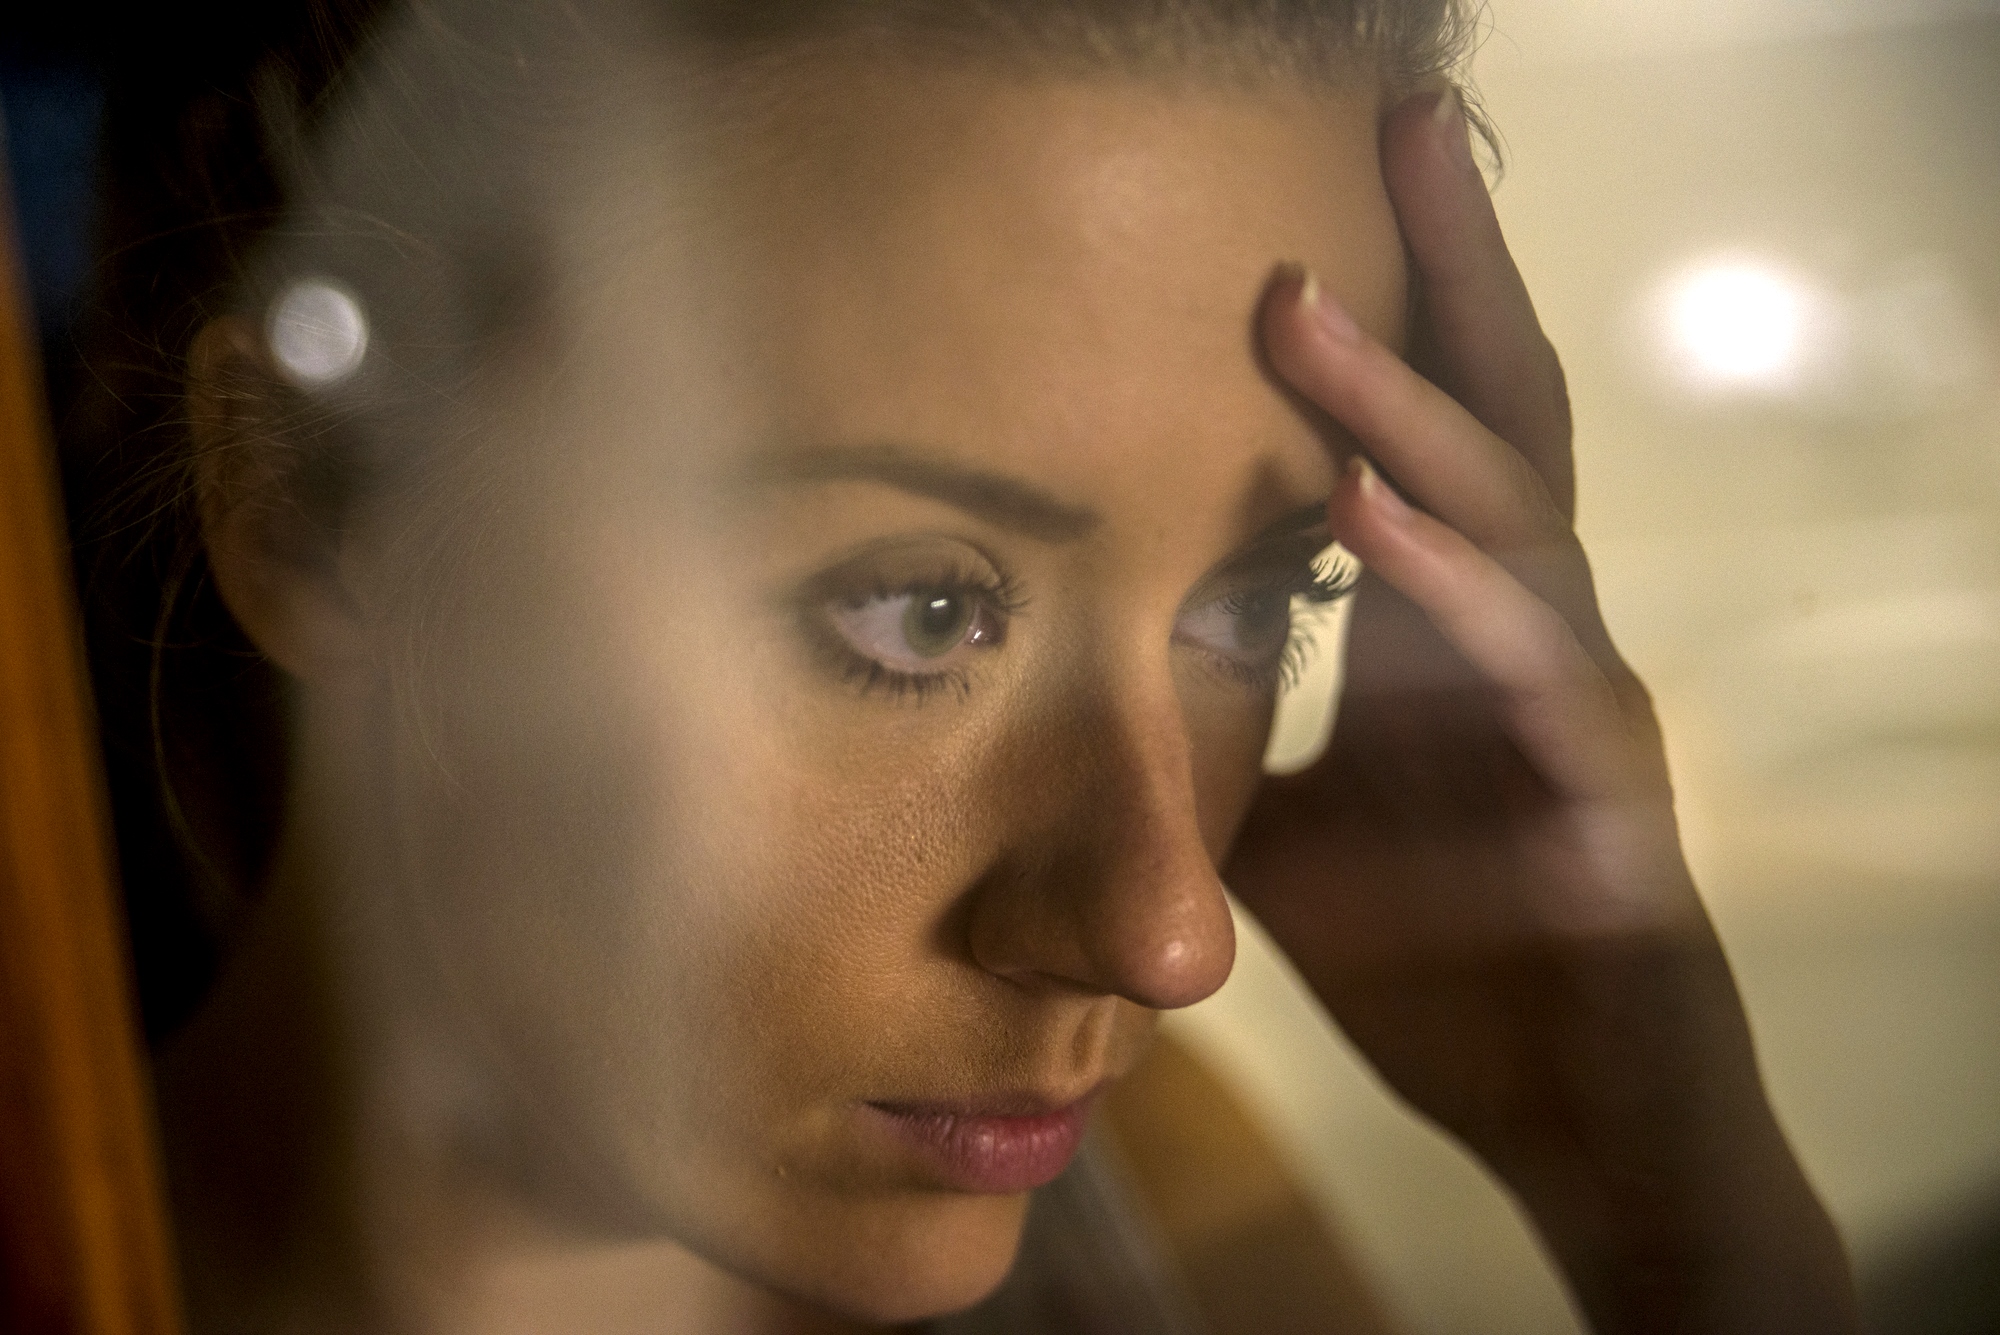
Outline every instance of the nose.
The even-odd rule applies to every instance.
[[[1152,709],[1132,698],[1042,731],[1017,767],[1012,786],[1022,804],[1020,832],[975,890],[969,920],[971,954],[983,969],[1027,987],[1054,988],[1117,996],[1160,1011],[1191,1005],[1218,990],[1233,966],[1235,939],[1228,903],[1198,818],[1191,747],[1170,687]]]

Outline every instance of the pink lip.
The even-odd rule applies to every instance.
[[[1079,1149],[1095,1094],[1095,1090],[1070,1104],[1049,1110],[1047,1101],[1028,1096],[1010,1096],[966,1104],[866,1104],[867,1111],[924,1159],[947,1187],[974,1194],[1014,1195],[1045,1185],[1063,1172]]]

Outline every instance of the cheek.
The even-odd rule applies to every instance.
[[[1262,783],[1263,764],[1275,710],[1275,698],[1216,683],[1197,667],[1181,666],[1176,675],[1177,692],[1189,737],[1196,803],[1204,844],[1213,859],[1220,865]]]
[[[741,1273],[899,1320],[972,1302],[1003,1276],[1019,1232],[1022,1201],[885,1194],[843,1132],[842,1111],[855,1100],[956,1083],[988,1084],[1014,1055],[990,1041],[997,1019],[939,948],[940,924],[984,834],[971,824],[972,758],[824,722],[852,711],[818,700],[819,731],[785,712],[802,691],[773,693],[752,669],[727,690],[711,678],[634,669],[650,655],[522,646],[484,679],[460,679],[459,712],[440,738],[464,778],[436,791],[425,852],[427,913],[442,930],[440,957],[506,1071],[508,1083],[599,1184],[610,1183],[624,1206]],[[504,727],[463,707],[491,691],[514,702]],[[580,626],[568,644],[617,644],[615,629]]]
[[[660,742],[677,730],[671,703],[654,693],[651,713],[634,710],[597,663],[518,640],[479,671],[459,675],[431,733],[407,740],[403,770],[414,799],[405,811],[418,909],[427,919],[433,955],[509,1085],[539,1105],[536,1114],[569,1125],[640,1118],[668,1124],[685,1119],[678,1099],[684,1072],[707,1065],[705,1034],[713,1027],[713,991],[706,979],[723,926],[716,895],[698,869],[713,857],[697,836],[674,819],[700,790],[698,752]],[[596,1125],[589,1136],[628,1135],[631,1129]]]
[[[656,1205],[699,1194],[707,1145],[730,1120],[715,1109],[752,1101],[760,1078],[757,1064],[730,1053],[732,987],[773,967],[753,858],[765,832],[741,777],[736,712],[729,693],[691,666],[676,607],[653,592],[664,579],[639,580],[587,549],[525,540],[484,560],[477,585],[459,588],[427,624],[421,676],[396,710],[396,815],[408,892],[395,899],[419,963],[440,979],[444,1023],[519,1125],[548,1129],[596,1164],[593,1177],[626,1186]]]
[[[409,712],[425,721],[402,738],[402,788],[422,941],[514,1084],[572,1132],[638,1172],[682,1172],[701,1159],[741,1158],[742,1141],[810,1115],[812,1108],[898,1087],[915,1054],[934,1072],[955,1059],[925,1037],[977,1019],[938,960],[940,923],[987,838],[974,825],[977,759],[894,728],[856,724],[874,713],[828,689],[802,686],[798,666],[715,609],[744,608],[744,598],[594,555],[582,564],[544,552],[459,605],[428,664],[432,698]]]

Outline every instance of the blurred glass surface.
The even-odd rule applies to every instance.
[[[1883,1331],[1994,1328],[1953,1322],[1950,1296],[2000,1271],[1991,1239],[2000,1209],[2000,525],[2000,4],[1992,0],[1495,0],[1477,79],[1509,152],[1497,201],[1550,333],[1566,358],[1577,412],[1582,526],[1618,642],[1652,688],[1666,724],[1692,862],[1736,964],[1779,1110],[1848,1237]],[[1477,1166],[1386,1096],[1249,927],[1235,977],[1221,996],[1170,1021],[1252,1097],[1406,1323],[1423,1333],[1576,1330],[1567,1300],[1514,1208]],[[1271,760],[1289,768],[1324,740],[1337,661],[1335,616],[1312,671],[1286,705]],[[336,303],[305,326],[301,379],[337,378],[367,335]]]
[[[2000,337],[2000,6],[1985,0],[1768,0],[1661,5],[1635,0],[1495,0],[1477,81],[1508,148],[1497,202],[1570,382],[1578,420],[1581,525],[1615,635],[1654,693],[1667,731],[1690,858],[1736,965],[1778,1109],[1850,1242],[1878,1330],[1994,1330],[2000,1206]],[[1228,989],[1179,1024],[1249,1089],[1411,1327],[1426,1333],[1575,1330],[1566,1300],[1512,1207],[1471,1162],[1395,1106],[1306,1003],[1268,950],[1247,945]],[[1334,653],[1329,645],[1281,718],[1272,762],[1294,766],[1323,735]]]

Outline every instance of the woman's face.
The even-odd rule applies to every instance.
[[[1285,603],[1307,583],[1336,466],[1322,434],[1260,367],[1251,319],[1275,263],[1306,261],[1377,334],[1401,337],[1403,258],[1376,161],[1377,94],[1059,79],[858,59],[822,62],[694,148],[606,147],[606,169],[559,229],[558,375],[536,377],[482,451],[498,479],[422,630],[427,648],[391,775],[408,893],[467,1040],[558,1170],[553,1191],[620,1227],[662,1231],[751,1280],[862,1316],[908,1319],[973,1302],[1009,1267],[1030,1188],[1066,1162],[1091,1094],[1133,1066],[1160,1010],[1199,1001],[1225,980],[1234,944],[1217,867],[1253,795],[1287,643]]]

